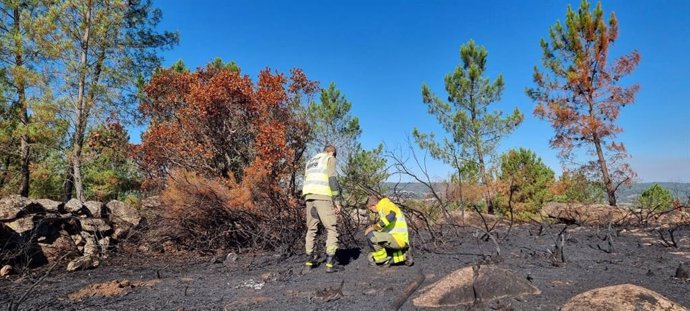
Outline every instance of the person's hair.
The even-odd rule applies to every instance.
[[[335,146],[330,144],[328,145],[326,145],[323,150],[325,152],[329,152],[333,153],[333,156],[336,156],[337,152]]]
[[[368,199],[367,203],[367,207],[368,206],[374,205],[378,203],[380,199],[378,195],[374,194],[371,194]]]

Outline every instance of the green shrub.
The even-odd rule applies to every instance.
[[[637,200],[637,202],[641,208],[647,209],[652,211],[656,211],[665,210],[670,208],[673,200],[673,196],[669,190],[655,183],[651,186],[642,192],[640,196]]]

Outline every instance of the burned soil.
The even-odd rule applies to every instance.
[[[476,229],[464,228],[457,237],[447,238],[450,242],[436,252],[415,251],[415,266],[370,267],[366,259],[366,249],[348,249],[339,254],[345,270],[328,275],[322,266],[302,275],[303,257],[282,258],[268,254],[260,255],[240,255],[235,261],[203,256],[163,256],[151,257],[118,255],[105,261],[98,269],[67,273],[57,269],[40,282],[36,282],[45,271],[35,271],[29,276],[13,276],[0,280],[0,304],[3,308],[18,300],[33,286],[31,292],[19,306],[20,310],[314,310],[356,310],[389,309],[420,272],[426,277],[420,289],[461,268],[474,265],[493,264],[526,279],[542,292],[538,295],[501,299],[448,309],[471,310],[557,310],[572,297],[587,290],[605,286],[629,283],[650,289],[685,307],[690,306],[690,281],[676,277],[679,265],[690,263],[690,229],[686,227],[673,232],[678,248],[667,245],[653,229],[617,229],[607,232],[606,228],[569,226],[564,232],[564,223],[541,227],[537,225],[514,226],[509,235],[499,234],[500,258],[493,241],[483,239]],[[420,293],[417,289],[400,309],[417,310],[411,300]],[[109,287],[108,295],[88,290]],[[555,248],[557,244],[562,245],[564,263]]]

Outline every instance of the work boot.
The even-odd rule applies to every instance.
[[[305,262],[305,267],[312,268],[314,268],[318,266],[319,264],[319,256],[318,254],[314,254],[312,255],[306,255],[310,258]]]
[[[342,267],[338,265],[337,264],[333,255],[329,255],[327,258],[326,263],[326,272],[329,273],[337,272],[342,270]]]
[[[392,258],[389,256],[380,262],[376,262],[372,254],[368,255],[368,262],[370,266],[382,266],[386,267],[390,266]]]
[[[303,275],[309,273],[314,268],[318,266],[319,262],[319,256],[316,254],[312,255],[307,255],[308,259],[305,263],[302,269],[301,274]]]
[[[409,248],[408,250],[405,255],[406,255],[405,258],[404,264],[407,266],[413,266],[414,264],[414,262],[411,250]]]

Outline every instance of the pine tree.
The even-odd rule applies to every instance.
[[[71,108],[67,112],[73,123],[71,146],[71,173],[66,184],[66,198],[71,195],[72,190],[70,186],[72,181],[78,199],[85,200],[82,172],[82,155],[86,134],[94,120],[101,120],[114,113],[124,120],[128,119],[134,112],[137,92],[136,87],[141,78],[150,76],[155,68],[159,67],[161,59],[155,52],[176,44],[178,40],[177,33],[158,32],[156,27],[161,17],[161,11],[152,7],[151,0],[64,0],[64,8],[60,18],[60,25],[68,47],[63,55],[64,70],[62,77],[64,85],[72,90],[66,94],[71,102]]]
[[[421,148],[429,150],[432,157],[441,160],[455,168],[459,177],[464,175],[463,170],[468,166],[476,165],[479,170],[480,181],[485,186],[485,199],[489,213],[495,212],[492,201],[491,178],[486,162],[495,154],[495,149],[502,138],[512,132],[523,121],[523,114],[516,108],[510,115],[504,116],[500,110],[489,110],[489,106],[499,101],[504,88],[503,78],[500,74],[493,83],[484,75],[488,53],[485,47],[477,45],[472,39],[460,48],[460,56],[462,63],[457,66],[453,72],[445,76],[445,88],[448,94],[448,103],[435,95],[425,83],[422,88],[423,101],[427,105],[429,113],[435,116],[448,135],[441,141],[436,140],[434,133],[426,134],[414,129],[413,136]]]
[[[43,104],[52,104],[45,98],[48,82],[44,73],[49,72],[48,68],[50,61],[54,59],[61,48],[60,44],[56,44],[52,41],[58,36],[55,23],[60,7],[51,1],[25,0],[2,0],[0,4],[0,65],[3,69],[0,78],[4,87],[4,100],[9,103],[5,108],[3,114],[7,114],[2,120],[3,130],[11,147],[18,147],[17,152],[10,151],[3,155],[3,175],[0,179],[0,185],[4,184],[13,155],[17,157],[21,178],[18,193],[23,196],[29,196],[30,186],[30,177],[31,147],[34,142],[31,132],[36,133],[43,124],[37,121],[33,117],[34,112],[44,109]]]
[[[616,206],[616,191],[620,185],[632,182],[635,174],[628,164],[623,161],[627,158],[625,146],[614,139],[623,129],[616,124],[621,108],[632,103],[639,88],[637,84],[626,87],[619,85],[620,81],[634,70],[640,61],[640,55],[636,50],[609,63],[608,59],[609,49],[618,37],[618,20],[612,11],[607,24],[600,2],[592,12],[587,1],[583,0],[577,12],[568,6],[565,25],[558,22],[549,29],[549,42],[541,39],[543,70],[535,66],[534,73],[535,87],[527,89],[527,94],[537,104],[534,113],[537,117],[549,121],[555,130],[555,135],[551,140],[551,146],[560,150],[560,156],[564,163],[574,162],[578,154],[575,150],[584,149],[587,154],[597,155],[595,159],[582,164],[578,169],[597,177],[602,183],[607,193],[609,205]]]

